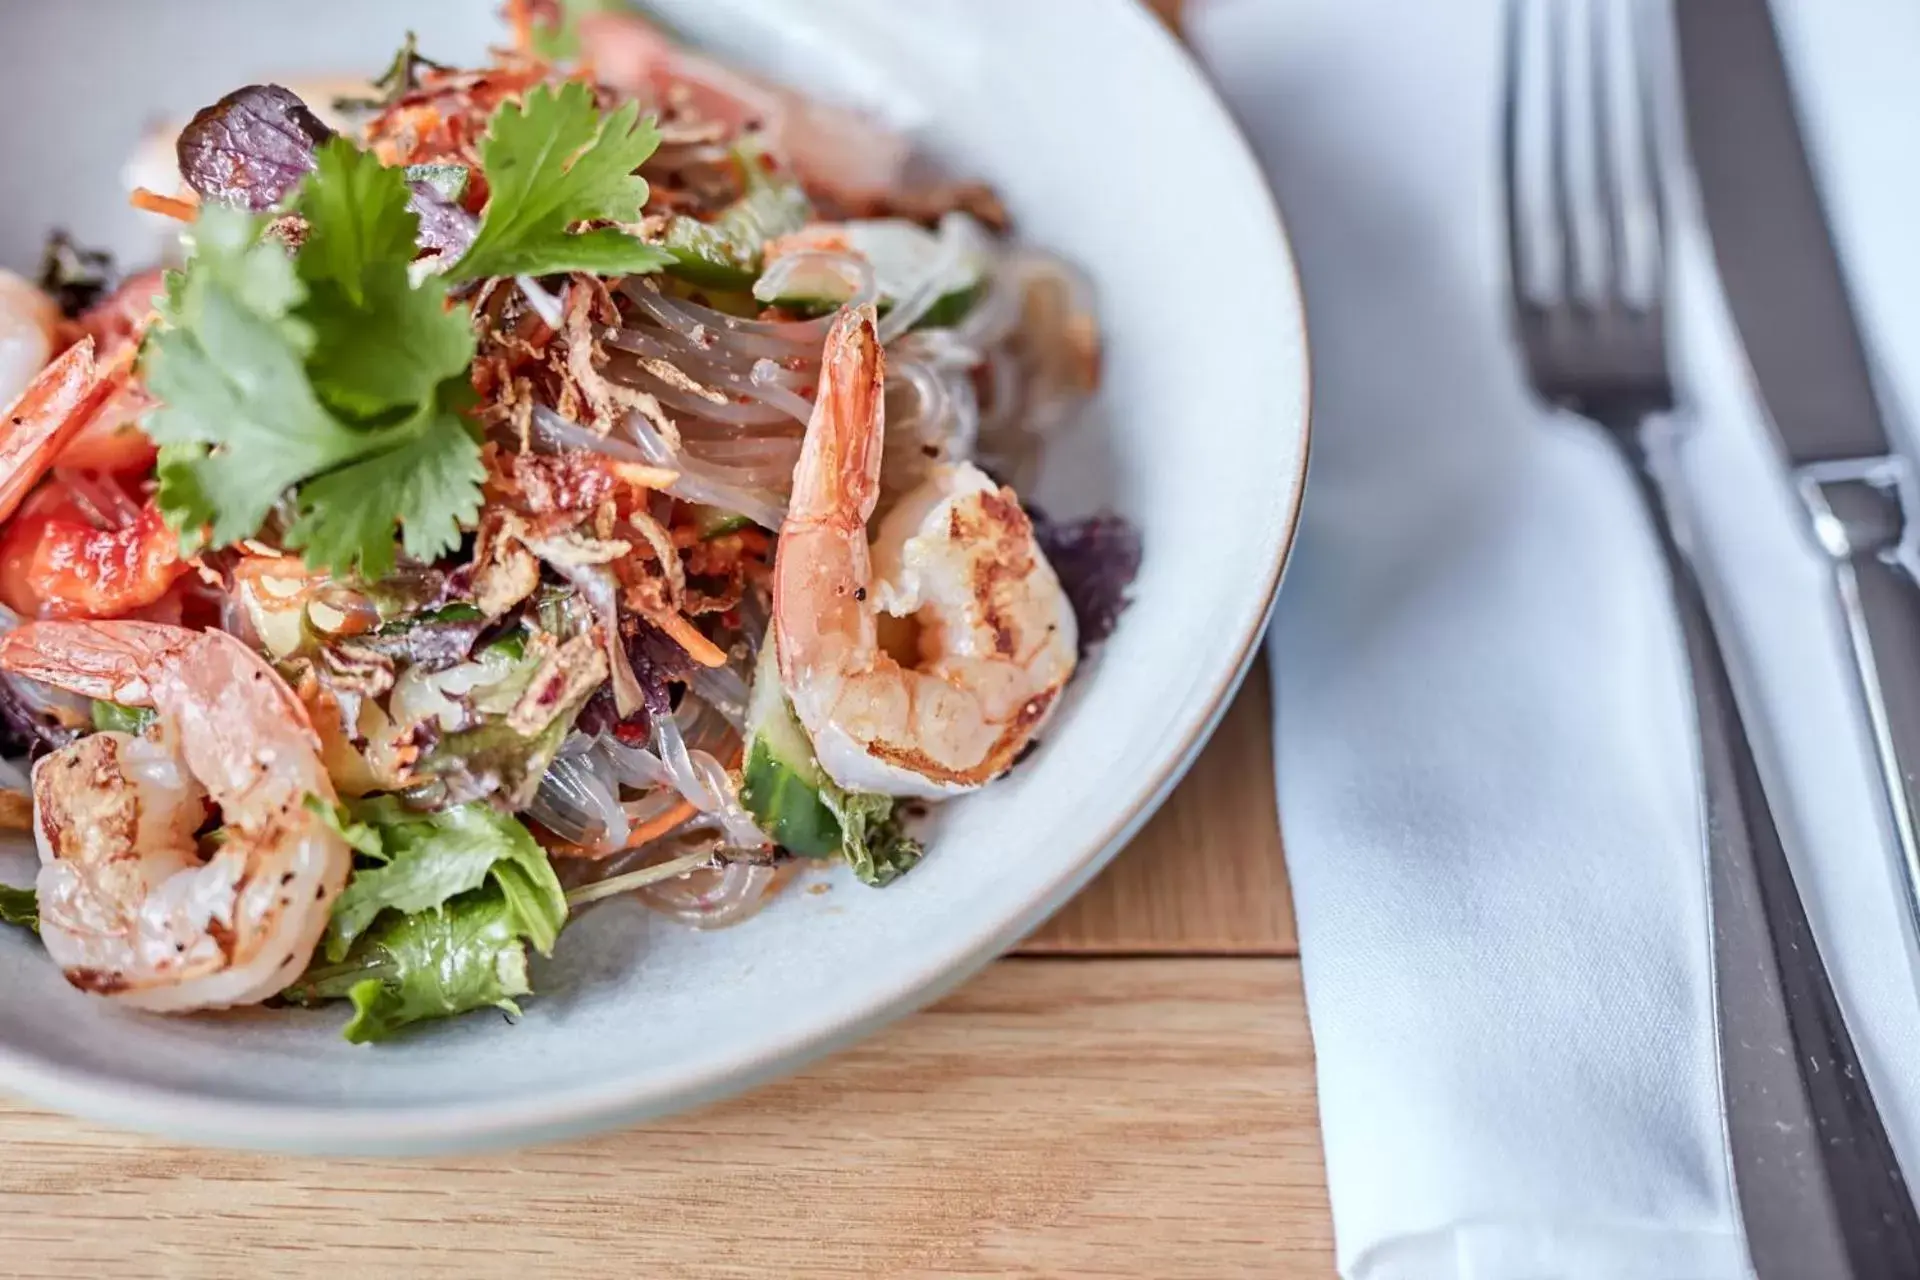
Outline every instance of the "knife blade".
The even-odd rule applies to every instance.
[[[1800,127],[1789,75],[1766,0],[1679,0],[1675,7],[1685,109],[1694,166],[1723,287],[1773,426],[1789,459],[1795,466],[1885,457],[1892,449],[1873,388],[1870,366]]]
[[[1682,0],[1675,8],[1683,103],[1700,195],[1723,288],[1768,417],[1806,505],[1812,534],[1833,565],[1875,748],[1880,759],[1906,900],[1910,950],[1920,943],[1920,592],[1911,518],[1918,509],[1913,463],[1892,441],[1874,387],[1872,370],[1798,121],[1789,73],[1766,0]]]
[[[1906,907],[1909,952],[1920,935],[1920,603],[1920,584],[1904,561],[1912,469],[1894,445],[1874,389],[1872,369],[1801,130],[1788,67],[1767,0],[1678,0],[1674,8],[1683,108],[1701,203],[1721,281],[1757,389],[1805,506],[1810,534],[1830,562],[1884,787]],[[1827,1193],[1855,1275],[1902,1275],[1920,1273],[1920,1220],[1864,1080],[1809,1077],[1806,1097],[1827,1186],[1820,1189],[1782,1179],[1780,1137],[1759,1123],[1769,1111],[1763,1062],[1749,1072],[1737,1050],[1738,1027],[1723,1026],[1731,1140],[1741,1203],[1756,1266],[1804,1245],[1789,1234],[1805,1195]],[[1835,1049],[1852,1050],[1830,993],[1820,1016]],[[1739,1001],[1722,974],[1722,1022],[1738,1020]],[[1819,993],[1788,990],[1785,998],[1805,1004]]]

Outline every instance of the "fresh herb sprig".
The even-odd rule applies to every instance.
[[[586,271],[610,275],[656,271],[666,255],[615,224],[637,222],[649,191],[636,171],[658,145],[658,132],[633,103],[603,115],[586,85],[572,81],[557,91],[544,87],[496,111],[480,149],[490,198],[471,246],[441,275],[415,269],[419,225],[407,176],[339,136],[320,143],[291,203],[305,230],[292,253],[266,235],[266,218],[209,204],[193,227],[189,266],[173,276],[144,359],[146,381],[161,403],[146,426],[162,450],[158,469],[161,510],[186,539],[224,545],[255,535],[277,506],[288,518],[281,540],[315,568],[378,579],[393,569],[399,544],[416,560],[429,561],[453,549],[479,512],[484,469],[468,411],[474,342],[468,308],[449,300],[448,286],[494,276]]]

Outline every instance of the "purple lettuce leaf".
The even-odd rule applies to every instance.
[[[294,93],[278,85],[250,85],[232,93],[199,112],[181,133],[176,153],[183,178],[205,199],[258,212],[280,205],[316,165],[316,149],[334,135]],[[421,247],[453,258],[464,252],[477,234],[478,220],[426,181],[413,181],[408,207],[419,220],[417,239]]]
[[[1138,530],[1122,516],[1106,512],[1072,522],[1054,523],[1036,508],[1028,508],[1037,541],[1060,580],[1077,620],[1081,656],[1110,636],[1129,602],[1129,591],[1142,563],[1142,543]]]
[[[430,184],[424,181],[415,181],[409,184],[412,194],[407,206],[418,218],[417,242],[421,248],[437,252],[447,261],[457,258],[471,245],[478,231],[479,220],[459,205],[448,200]]]
[[[643,746],[651,739],[653,718],[671,713],[673,706],[671,685],[684,682],[692,673],[693,662],[683,649],[659,629],[643,619],[629,616],[621,621],[625,651],[643,694],[643,706],[624,719],[619,716],[609,687],[601,687],[587,703],[578,720],[579,730],[590,735],[606,732],[627,745]]]
[[[31,704],[18,690],[13,681],[17,677],[0,677],[0,755],[13,760],[24,756],[36,759],[50,751],[64,747],[82,735],[80,730],[66,726]]]
[[[277,206],[316,165],[315,152],[333,133],[296,94],[278,85],[249,85],[229,94],[196,114],[180,135],[176,153],[183,178],[204,199],[257,212]]]

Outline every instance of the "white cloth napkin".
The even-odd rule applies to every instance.
[[[1273,631],[1280,806],[1298,915],[1340,1266],[1351,1280],[1746,1276],[1717,1085],[1703,863],[1688,689],[1656,551],[1621,466],[1592,428],[1542,414],[1528,399],[1507,337],[1497,155],[1502,6],[1495,0],[1394,4],[1323,0],[1196,0],[1190,34],[1271,172],[1301,261],[1315,362],[1314,455],[1302,534]],[[1695,426],[1685,462],[1709,551],[1765,711],[1759,731],[1787,786],[1773,793],[1810,915],[1904,1166],[1920,1173],[1920,997],[1904,947],[1886,835],[1834,605],[1753,401],[1692,207],[1681,202],[1679,360]],[[1783,21],[1863,311],[1907,403],[1920,388],[1920,174],[1910,140],[1920,136],[1920,9],[1896,0],[1798,1]]]

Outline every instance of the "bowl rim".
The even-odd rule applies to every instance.
[[[1268,558],[1255,612],[1227,672],[1199,704],[1201,709],[1148,787],[1039,893],[957,953],[925,957],[846,1015],[719,1060],[639,1079],[618,1076],[510,1105],[458,1103],[437,1108],[351,1109],[322,1105],[248,1102],[129,1082],[100,1072],[55,1068],[0,1041],[0,1088],[23,1101],[117,1128],[201,1145],[319,1155],[400,1156],[493,1150],[609,1130],[719,1102],[805,1068],[954,991],[1051,917],[1093,879],[1161,806],[1207,744],[1258,655],[1298,535],[1312,444],[1312,355],[1297,260],[1275,196],[1253,146],[1188,47],[1142,4],[1119,5],[1118,20],[1144,25],[1212,115],[1222,140],[1260,178],[1258,196],[1291,288],[1280,310],[1290,313],[1300,349],[1299,465],[1275,495],[1289,503],[1284,525]]]

